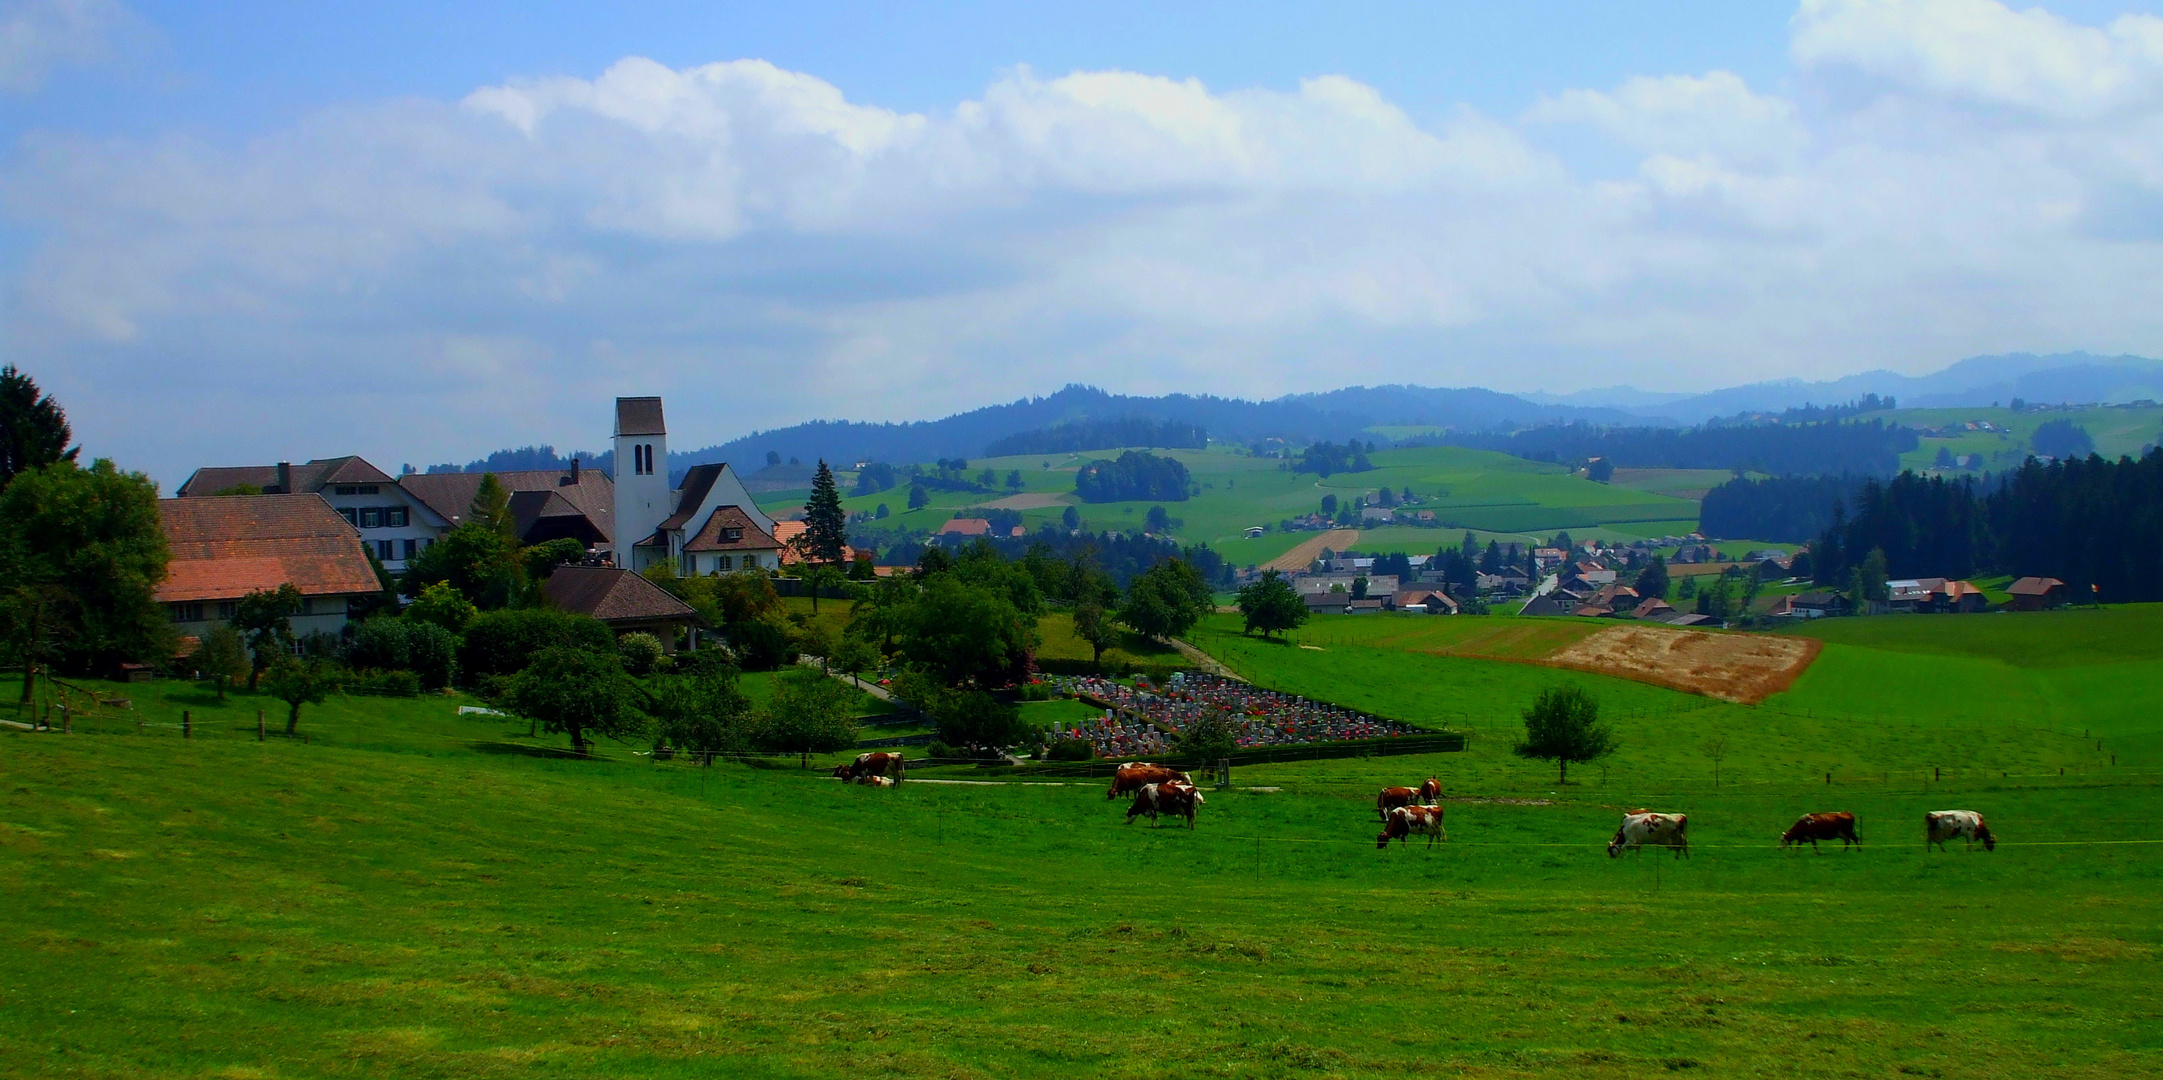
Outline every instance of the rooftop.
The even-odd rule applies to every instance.
[[[170,552],[167,575],[155,596],[163,603],[237,599],[250,592],[292,584],[305,596],[343,595],[378,592],[382,586],[360,545],[358,531],[316,494],[168,498],[159,501],[160,518]]]

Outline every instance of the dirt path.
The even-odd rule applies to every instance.
[[[1290,573],[1305,570],[1324,547],[1340,552],[1350,548],[1358,542],[1359,530],[1337,529],[1322,533],[1301,543],[1282,556],[1263,564],[1260,569],[1274,569]]]

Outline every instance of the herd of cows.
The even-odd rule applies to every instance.
[[[1206,801],[1186,772],[1153,763],[1134,761],[1116,767],[1106,800],[1132,795],[1125,821],[1146,815],[1153,823],[1162,815],[1185,819],[1190,829],[1195,825],[1196,809]],[[1417,787],[1385,786],[1376,797],[1376,809],[1384,828],[1377,838],[1377,848],[1386,848],[1393,839],[1405,845],[1413,835],[1426,836],[1428,848],[1447,840],[1439,779],[1432,775]],[[1649,846],[1672,848],[1677,859],[1688,856],[1688,816],[1639,809],[1626,812],[1607,849],[1611,858]],[[1981,814],[1970,810],[1927,811],[1925,823],[1926,849],[1933,845],[1943,851],[1948,840],[1961,839],[1970,848],[1979,841],[1987,851],[1995,848],[1996,839]],[[1841,840],[1844,849],[1862,844],[1851,812],[1813,812],[1804,815],[1779,837],[1782,848],[1808,843],[1816,851],[1820,841]],[[901,753],[876,752],[859,755],[852,763],[835,767],[832,775],[843,782],[890,788],[905,778],[905,761]]]

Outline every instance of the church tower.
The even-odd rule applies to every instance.
[[[620,397],[616,399],[614,439],[614,531],[617,566],[637,570],[658,559],[650,551],[642,557],[635,546],[651,537],[672,511],[662,399],[658,397]],[[658,558],[668,557],[663,548]]]

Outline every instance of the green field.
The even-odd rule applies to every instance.
[[[1957,457],[1979,453],[1983,458],[1983,471],[1999,472],[2019,465],[2032,451],[2031,439],[2036,428],[2052,420],[2067,419],[2089,432],[2098,453],[2108,458],[2138,454],[2143,447],[2163,440],[2163,406],[2111,406],[2094,408],[2015,412],[2008,408],[1907,409],[1866,414],[1864,418],[1883,418],[1908,426],[1942,429],[1976,421],[1987,421],[2005,432],[1964,432],[1951,438],[1923,438],[1918,449],[1902,454],[1901,467],[1920,472],[1931,468],[1941,446]]]
[[[0,886],[11,901],[0,958],[0,1075],[84,1077],[903,1076],[2135,1076],[2163,1067],[2156,961],[2163,946],[2163,730],[2152,704],[2163,674],[2163,608],[2135,607],[2033,615],[1851,619],[1810,625],[1826,652],[1792,690],[1754,708],[1450,650],[1536,657],[1570,620],[1317,618],[1285,645],[1241,638],[1219,617],[1195,638],[1259,681],[1474,735],[1466,753],[1242,767],[1233,790],[1210,791],[1197,828],[1126,826],[1094,782],[844,788],[801,769],[655,763],[614,747],[599,761],[544,757],[515,721],[454,715],[460,698],[335,699],[303,716],[313,742],[254,741],[255,700],[162,683],[127,687],[144,719],[89,718],[73,734],[0,735]],[[1551,768],[1507,753],[1511,717],[1538,687],[1566,680],[1596,692],[1625,746],[1560,787]],[[1447,846],[1375,851],[1373,790],[1434,773],[1451,796]],[[1619,808],[1642,805],[1690,813],[1693,858],[1605,856]],[[1857,852],[1780,852],[1772,840],[1799,812],[1853,809],[1867,845]],[[2002,840],[1996,852],[1923,852],[1921,813],[1954,805],[1985,811]],[[1717,785],[1703,740],[1731,739]],[[185,706],[201,724],[191,741],[166,724]],[[998,774],[922,769],[917,780]]]
[[[1205,450],[1156,450],[1185,462],[1201,490],[1190,500],[1162,504],[1178,523],[1173,532],[1183,543],[1208,542],[1236,566],[1267,562],[1313,534],[1274,532],[1279,521],[1318,510],[1322,495],[1371,496],[1384,484],[1397,493],[1409,487],[1420,501],[1411,510],[1433,510],[1444,524],[1437,527],[1387,526],[1372,530],[1377,539],[1362,538],[1362,550],[1428,552],[1475,529],[1481,539],[1521,542],[1561,530],[1626,538],[1693,530],[1697,502],[1648,489],[1592,483],[1560,466],[1527,461],[1499,453],[1451,447],[1388,449],[1373,454],[1374,470],[1323,477],[1284,470],[1279,460],[1254,457],[1233,446]],[[1041,505],[1020,510],[1028,529],[1058,520],[1068,505],[1076,506],[1088,530],[1140,531],[1153,501],[1081,504],[1072,493],[1074,473],[1091,459],[1118,456],[1117,449],[1077,454],[971,460],[970,475],[988,466],[998,475],[998,494],[931,492],[928,506],[908,511],[906,487],[843,500],[852,513],[886,505],[891,515],[878,526],[932,530],[978,506],[1007,498],[1006,474],[1019,470],[1025,483],[1022,494],[1040,496]],[[760,498],[770,512],[797,511],[801,500]],[[1264,524],[1273,530],[1260,539],[1244,539],[1244,529]],[[1695,474],[1664,482],[1696,483]]]

